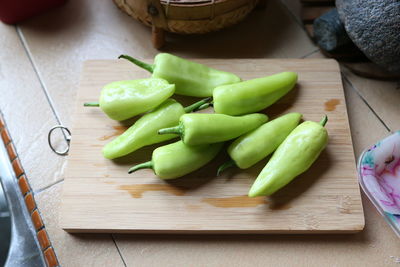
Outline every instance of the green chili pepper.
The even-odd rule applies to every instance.
[[[127,59],[136,65],[152,73],[152,77],[165,79],[171,83],[176,85],[176,94],[198,97],[206,97],[211,96],[215,87],[222,85],[236,83],[242,81],[239,77],[231,73],[214,69],[201,64],[186,60],[182,58],[166,53],[159,53],[154,59],[154,64],[148,64],[126,55],[121,55],[119,58]]]
[[[161,128],[169,127],[179,123],[179,119],[183,114],[198,110],[200,106],[211,99],[205,99],[195,103],[192,105],[185,108],[179,103],[172,99],[168,99],[154,110],[146,114],[139,119],[128,129],[121,135],[104,146],[103,151],[104,158],[112,159],[126,155],[135,151],[145,146],[158,143],[172,139],[177,136],[173,134],[165,135],[159,135],[158,132]]]
[[[194,146],[185,145],[181,140],[177,142],[160,147],[154,150],[152,154],[152,160],[132,167],[128,172],[131,173],[140,169],[147,168],[151,168],[160,179],[172,179],[181,177],[198,169],[212,160],[218,153],[222,147],[223,143],[210,144]]]
[[[297,176],[304,172],[313,164],[327,144],[328,140],[328,135],[327,131],[324,127],[327,121],[326,115],[319,124],[315,122],[309,121],[304,122],[295,128],[277,149],[269,161],[259,175],[249,191],[249,197],[254,197],[263,195],[268,196],[274,193],[286,185]]]
[[[297,79],[297,74],[293,72],[284,72],[273,75],[228,85],[224,85],[216,87],[213,92],[213,103],[215,112],[230,115],[242,115],[260,111],[275,103],[278,100],[286,94],[295,86]]]
[[[174,94],[175,86],[174,84],[169,84],[166,80],[157,78],[149,78],[147,79],[131,80],[112,82],[102,88],[99,104],[95,102],[85,103],[84,106],[98,106],[112,119],[120,121],[128,119],[139,114],[144,113],[156,107]]]
[[[230,145],[227,150],[231,158],[231,159],[222,165],[218,170],[218,175],[227,168],[233,166],[237,166],[243,170],[252,166],[275,151],[278,147],[298,124],[302,116],[300,113],[289,113],[262,125],[258,128],[241,136]]]
[[[184,143],[188,145],[195,145],[211,143],[217,143],[233,139],[260,126],[268,120],[268,117],[264,114],[257,113],[236,117],[223,114],[213,114],[198,113],[194,114],[185,114],[181,116],[179,125],[174,127],[161,129],[158,133],[161,134],[179,134]]]

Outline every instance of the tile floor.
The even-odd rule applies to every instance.
[[[348,236],[164,236],[116,235],[69,235],[58,227],[58,210],[63,182],[62,176],[66,158],[53,154],[47,146],[47,131],[56,124],[69,125],[82,63],[85,59],[113,59],[123,52],[141,58],[152,58],[158,51],[151,46],[149,29],[120,12],[111,1],[69,0],[65,6],[15,26],[0,24],[0,44],[2,48],[0,55],[0,109],[3,114],[32,188],[50,238],[62,266],[245,266],[263,266],[267,263],[282,265],[348,266],[352,265],[381,266],[394,264],[394,257],[400,257],[398,240],[365,197],[366,228],[362,233]],[[322,57],[317,48],[307,37],[298,17],[300,7],[297,1],[281,0],[269,0],[266,10],[257,10],[242,23],[226,30],[201,36],[168,35],[168,44],[165,51],[188,57],[249,58],[268,57],[287,58]],[[355,153],[357,157],[366,146],[400,128],[398,116],[400,112],[400,83],[378,81],[358,77],[344,68],[342,73]]]

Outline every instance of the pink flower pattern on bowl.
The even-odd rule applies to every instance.
[[[359,181],[362,188],[366,194],[396,233],[400,238],[400,131],[380,141],[368,150],[364,151],[360,157],[358,165]]]

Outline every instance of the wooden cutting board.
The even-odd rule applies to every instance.
[[[151,170],[141,170],[130,175],[126,171],[131,166],[151,159],[151,152],[156,146],[146,147],[124,158],[112,161],[103,158],[101,150],[104,145],[123,132],[132,121],[123,124],[110,119],[98,108],[86,108],[81,105],[85,102],[97,100],[102,86],[112,81],[150,77],[148,73],[123,60],[98,60],[85,62],[78,94],[72,130],[72,141],[66,169],[60,221],[61,227],[68,232],[187,233],[351,233],[364,229],[364,219],[359,188],[356,176],[356,167],[339,67],[335,60],[326,59],[204,59],[197,61],[219,69],[234,72],[244,79],[250,79],[284,71],[294,71],[299,73],[298,86],[289,94],[265,111],[271,119],[286,113],[296,111],[304,114],[304,119],[319,121],[325,113],[330,117],[326,127],[330,136],[329,145],[310,169],[272,197],[247,198],[247,193],[253,181],[265,164],[265,160],[247,170],[231,169],[219,177],[215,176],[217,167],[228,158],[226,153],[221,153],[216,160],[190,175],[176,180],[164,181],[157,178]],[[187,105],[198,99],[177,96],[176,99]]]

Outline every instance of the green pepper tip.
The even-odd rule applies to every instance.
[[[151,169],[153,168],[153,164],[152,161],[147,161],[149,162],[143,162],[145,163],[138,164],[130,168],[128,171],[129,174],[136,171],[140,169],[150,168]]]
[[[320,124],[324,127],[328,121],[328,116],[326,115],[321,119]]]
[[[99,107],[100,106],[98,102],[87,102],[83,104],[85,107]]]
[[[213,107],[213,103],[211,102],[207,102],[209,103],[205,103],[198,108],[197,110],[201,110],[211,107]]]
[[[143,62],[128,55],[121,54],[118,58],[119,59],[123,58],[144,69],[150,72],[151,73],[153,73],[154,69],[154,65]]]
[[[184,108],[184,111],[187,113],[193,112],[204,109],[209,107],[209,101],[213,98],[209,97],[208,97],[193,104]]]
[[[213,103],[213,97],[211,96],[209,97],[208,97],[204,99],[203,100],[208,103]]]
[[[182,128],[179,124],[178,126],[167,128],[160,129],[158,132],[158,134],[162,135],[165,134],[176,134],[181,135],[182,133]]]
[[[220,176],[221,173],[227,169],[231,167],[236,166],[236,163],[231,159],[224,163],[218,168],[217,172],[217,176]]]

